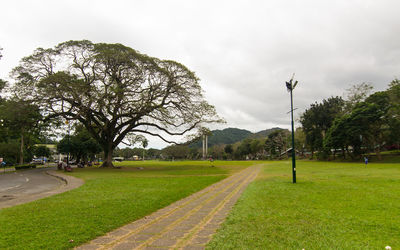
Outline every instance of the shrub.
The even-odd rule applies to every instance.
[[[15,166],[16,171],[17,170],[26,169],[32,168],[36,168],[36,164],[21,164],[23,165],[19,165]]]

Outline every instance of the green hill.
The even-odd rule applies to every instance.
[[[223,144],[232,144],[236,142],[240,141],[248,137],[253,134],[253,133],[247,130],[235,128],[225,128],[227,129],[219,130],[215,130],[211,131],[212,135],[208,137],[208,146],[210,147],[214,145]],[[190,147],[197,148],[202,148],[202,143],[200,139],[199,141],[195,142],[190,145]]]
[[[266,137],[273,132],[279,130],[285,130],[287,129],[278,128],[280,127],[277,127],[273,128],[264,130],[254,133],[252,133],[249,137],[249,138],[254,139],[264,138]]]
[[[235,128],[228,128],[221,130],[215,130],[211,131],[212,135],[208,137],[208,146],[211,147],[215,145],[224,144],[233,144],[237,142],[241,141],[247,138],[255,139],[268,137],[267,136],[276,130],[280,130],[283,128],[274,128],[268,129],[253,133],[247,130]],[[190,144],[190,147],[195,148],[201,148],[202,144],[201,140],[195,142]]]

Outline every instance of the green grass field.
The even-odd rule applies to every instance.
[[[243,165],[249,165],[253,163],[223,162],[149,162],[124,162],[117,164],[124,167],[120,169],[105,169],[95,168],[75,169],[71,175],[84,179],[86,184],[77,189],[30,203],[0,210],[0,249],[67,249],[81,244],[116,228],[147,215],[155,211],[206,187],[224,178],[231,173],[243,169]]]
[[[212,162],[190,161],[164,162],[144,161],[118,163],[119,169],[108,169],[94,168],[76,169],[71,175],[84,179],[86,184],[77,189],[30,203],[0,210],[0,249],[67,249],[79,245],[118,227],[142,217],[224,178],[229,175],[250,165],[264,163],[263,170],[255,181],[249,185],[227,219],[207,247],[213,249],[383,249],[388,245],[395,249],[400,248],[400,164],[386,163],[370,163],[366,169],[363,163],[351,163],[298,161],[297,168],[298,184],[291,184],[291,163],[287,161],[271,162],[249,162],[218,161]]]
[[[400,249],[400,165],[387,163],[371,163],[365,168],[363,163],[338,163],[297,161],[297,184],[291,184],[291,162],[285,162],[269,162],[264,165],[263,171],[255,181],[251,183],[237,203],[228,218],[208,246],[208,249],[383,249],[388,245],[395,249]]]

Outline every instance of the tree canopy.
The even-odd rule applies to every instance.
[[[34,150],[34,152],[35,156],[40,157],[49,157],[51,154],[51,150],[47,147],[42,145],[37,147]]]
[[[332,125],[335,118],[341,114],[343,109],[344,103],[343,99],[340,97],[332,97],[323,100],[321,103],[315,103],[311,104],[309,108],[305,110],[300,119],[305,136],[306,142],[310,149],[312,153],[316,150],[321,150],[323,147],[323,140],[328,130]]]
[[[319,120],[327,125],[322,129],[317,118],[323,113],[328,113],[325,109],[318,110],[314,107],[322,107],[324,104],[318,104],[312,105],[302,116],[301,120],[306,136],[310,137],[317,131],[319,142],[323,141],[323,147],[313,147],[312,141],[307,141],[308,147],[312,150],[317,149],[323,158],[327,158],[332,151],[334,158],[337,151],[341,151],[344,158],[346,154],[354,158],[359,157],[362,153],[375,152],[378,159],[381,159],[380,150],[385,147],[388,148],[398,148],[400,137],[398,132],[400,127],[399,116],[399,81],[396,79],[389,84],[389,90],[375,92],[371,94],[372,86],[366,83],[355,85],[349,90],[348,98],[343,105],[343,101],[337,102],[331,107],[335,107],[328,117]],[[324,133],[318,132],[323,130]],[[332,101],[334,99],[327,99]]]
[[[162,60],[142,54],[131,48],[120,44],[93,43],[86,40],[81,41],[68,41],[49,49],[38,48],[33,54],[22,59],[21,64],[13,70],[12,74],[16,82],[14,91],[16,95],[38,104],[47,118],[58,117],[80,121],[93,137],[102,147],[105,154],[105,160],[103,166],[112,166],[112,152],[124,139],[129,133],[142,133],[160,137],[165,141],[172,142],[163,135],[182,135],[203,123],[216,122],[220,121],[213,106],[205,101],[198,79],[194,73],[180,63],[168,60]]]
[[[69,136],[67,135],[58,143],[57,148],[58,152],[66,154],[69,153],[75,158],[77,162],[83,161],[85,162],[89,160],[94,160],[95,154],[101,153],[101,147],[92,137],[88,132],[82,125],[78,124],[75,128],[74,134]]]
[[[11,100],[5,100],[0,103],[0,134],[1,136],[0,141],[7,141],[14,138],[20,138],[19,145],[20,143],[19,152],[19,163],[22,164],[24,163],[24,153],[25,145],[29,139],[29,137],[35,134],[36,136],[40,133],[39,124],[42,119],[38,106],[30,103],[28,101],[22,100],[13,99]]]

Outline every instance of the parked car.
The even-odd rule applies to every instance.
[[[33,160],[32,158],[31,164],[44,164],[44,159],[42,158],[34,158]]]

